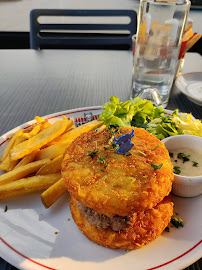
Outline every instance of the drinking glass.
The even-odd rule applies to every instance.
[[[134,65],[133,69],[134,73],[131,90],[131,98],[138,96],[141,98],[151,100],[154,105],[166,108],[168,102],[178,60],[178,57],[185,25],[187,16],[190,8],[190,0],[141,0],[140,5],[138,19],[138,25],[135,46],[134,61]]]

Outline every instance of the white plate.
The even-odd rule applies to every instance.
[[[187,96],[187,98],[196,104],[202,106],[202,72],[192,72],[194,73],[189,73],[183,74],[176,79],[175,82],[177,89]]]
[[[157,239],[152,243],[140,249],[127,252],[124,250],[113,250],[99,246],[86,238],[79,230],[72,219],[68,203],[68,193],[59,200],[49,209],[45,209],[40,200],[40,193],[36,193],[31,195],[27,195],[20,198],[14,198],[0,203],[0,256],[13,265],[20,269],[29,269],[33,270],[50,269],[71,270],[75,269],[90,270],[99,270],[116,268],[117,270],[128,269],[135,269],[139,270],[152,269],[182,269],[190,265],[199,259],[202,255],[202,237],[201,232],[202,218],[201,214],[202,196],[191,198],[186,198],[174,197],[175,206],[175,210],[183,220],[185,225],[182,229],[171,228],[169,232],[165,232]],[[101,113],[100,107],[91,107],[62,112],[46,116],[53,122],[64,114],[74,118],[80,117],[77,122],[82,120],[84,113],[91,111],[95,118]],[[18,130],[24,128],[35,121],[31,121],[10,131],[0,138],[0,156],[8,143],[6,141],[8,137]],[[4,212],[5,205],[8,205],[8,211]]]

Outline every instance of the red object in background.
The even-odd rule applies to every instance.
[[[187,41],[183,41],[185,42],[182,42],[180,51],[178,59],[180,59],[184,57],[183,52],[185,48]]]
[[[195,32],[194,35],[188,40],[182,42],[180,51],[179,56],[178,60],[179,59],[184,58],[185,54],[183,54],[183,52],[188,41],[193,38],[196,34]]]

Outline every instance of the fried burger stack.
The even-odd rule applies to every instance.
[[[105,128],[80,135],[66,150],[62,165],[62,174],[70,194],[70,209],[74,220],[79,228],[89,239],[98,244],[109,248],[132,249],[141,247],[151,242],[161,234],[170,221],[173,211],[173,204],[169,195],[172,186],[173,176],[173,169],[168,152],[163,143],[143,129],[139,128],[134,128],[134,136],[131,141],[135,144],[130,151],[124,154],[117,154],[117,145],[114,140],[125,134],[131,133],[132,128],[113,128]]]

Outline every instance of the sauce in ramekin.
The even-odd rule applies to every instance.
[[[170,157],[174,168],[173,170],[175,174],[178,174],[184,176],[198,176],[202,175],[202,151],[199,151],[195,149],[187,148],[178,148],[169,151]]]

